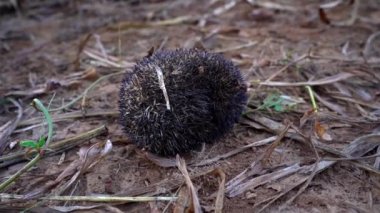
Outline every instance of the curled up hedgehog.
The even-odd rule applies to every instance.
[[[119,105],[120,113],[120,121],[127,135],[141,148],[162,156],[172,156],[176,154],[182,154],[198,148],[204,143],[215,142],[228,132],[238,120],[247,102],[247,87],[238,68],[230,61],[226,59],[221,55],[195,49],[179,49],[172,51],[162,50],[144,58],[135,65],[131,73],[126,73],[121,84]]]

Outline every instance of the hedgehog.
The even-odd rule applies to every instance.
[[[120,122],[127,136],[140,148],[161,156],[173,156],[177,154],[185,154],[198,149],[204,143],[212,143],[218,141],[231,130],[241,115],[247,103],[247,86],[239,69],[229,60],[218,54],[196,49],[177,49],[175,50],[161,50],[151,54],[136,63],[132,71],[125,74],[120,87],[119,100]]]

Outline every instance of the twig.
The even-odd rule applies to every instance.
[[[186,15],[184,16],[180,16],[173,18],[168,19],[154,22],[132,22],[128,21],[117,23],[117,25],[113,25],[108,28],[113,31],[117,31],[124,30],[132,28],[144,28],[148,27],[165,26],[175,25],[185,23],[197,19],[192,16],[188,16]]]
[[[368,107],[375,109],[380,109],[380,104],[376,103],[371,104],[371,103],[366,102],[355,99],[349,97],[339,96],[335,96],[333,95],[332,97],[337,99],[342,100],[349,102],[354,103]]]
[[[358,160],[362,160],[374,158],[380,157],[380,153],[372,155],[369,156],[359,157],[354,157],[342,158],[338,158],[324,157],[323,160],[334,161],[345,161]]]
[[[87,49],[83,52],[89,57],[96,60],[98,64],[98,65],[106,67],[116,68],[123,69],[127,69],[132,67],[134,63],[132,63],[125,61],[121,61],[118,59],[111,56],[108,56],[108,58],[104,58],[98,51],[94,50]]]
[[[55,142],[49,145],[48,149],[45,154],[46,155],[53,155],[62,152],[88,140],[89,139],[105,133],[107,132],[107,129],[105,125],[103,125],[99,127],[89,131],[82,133],[70,138]],[[0,168],[25,160],[26,159],[20,158],[26,155],[26,151],[20,151],[22,152],[18,152],[4,156],[0,156]],[[36,151],[31,151],[31,155],[32,154],[36,153]]]
[[[290,205],[300,194],[306,190],[306,189],[310,184],[310,183],[317,173],[318,171],[318,164],[320,163],[321,159],[315,146],[313,142],[309,139],[310,140],[307,140],[312,148],[316,158],[316,161],[314,165],[313,170],[309,177],[307,179],[304,185],[298,190],[296,194],[287,201],[286,204]],[[293,126],[295,125],[291,126],[295,129],[297,129]]]
[[[18,178],[24,173],[27,171],[38,162],[41,158],[41,154],[39,152],[33,159],[26,164],[23,168],[19,170],[13,175],[8,179],[2,183],[0,185],[0,192],[4,191],[7,187],[8,186]]]
[[[78,70],[80,65],[80,56],[84,49],[86,45],[90,39],[92,35],[91,33],[89,34],[87,34],[85,38],[80,43],[78,47],[78,49],[76,53],[76,56],[74,62],[75,70]]]
[[[52,115],[52,119],[54,123],[67,120],[70,119],[75,119],[92,117],[103,116],[116,116],[120,113],[116,110],[112,110],[108,111],[92,111],[86,112],[85,116],[81,111],[76,111],[60,114],[58,114]],[[18,127],[27,126],[35,124],[41,122],[43,118],[41,117],[36,117],[30,119],[21,121],[18,125]]]
[[[240,147],[236,149],[221,155],[219,155],[213,158],[202,161],[198,163],[194,164],[194,166],[205,166],[223,159],[233,156],[250,148],[267,144],[272,142],[276,140],[277,136],[274,136],[258,141],[248,144],[242,147]]]
[[[278,82],[266,81],[259,83],[260,85],[271,86],[277,86],[281,87],[292,86],[311,86],[324,85],[333,83],[347,79],[354,76],[353,74],[343,72],[338,74],[320,79],[312,81],[304,82],[293,82],[295,83],[289,82]]]
[[[97,202],[141,202],[162,201],[174,201],[178,198],[176,197],[126,197],[114,196],[101,195],[97,196],[56,196],[44,197],[36,198],[36,200],[40,200],[59,201],[78,201]],[[26,198],[22,195],[6,194],[2,193],[0,196],[1,199],[23,199]],[[34,199],[32,198],[27,198],[30,199]]]
[[[301,56],[293,61],[289,63],[285,66],[273,74],[264,81],[264,83],[269,82],[277,76],[288,69],[288,68],[301,61],[310,57],[310,52],[307,54],[305,54]]]

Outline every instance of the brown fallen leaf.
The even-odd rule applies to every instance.
[[[332,140],[332,136],[328,133],[328,128],[327,126],[322,124],[318,121],[316,120],[314,123],[314,129],[315,133],[318,138],[323,140],[326,141],[330,141]]]
[[[188,188],[188,189],[191,193],[192,202],[193,210],[196,213],[201,213],[202,211],[197,193],[195,188],[188,173],[185,160],[183,159],[178,155],[176,157],[177,162],[177,166],[178,168],[181,172],[185,179],[185,182]]]
[[[173,210],[173,213],[189,213],[194,212],[194,209],[192,203],[193,203],[191,195],[187,186],[182,186],[179,191],[178,197]]]

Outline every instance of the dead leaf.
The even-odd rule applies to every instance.
[[[193,202],[191,198],[191,195],[187,186],[184,186],[180,188],[177,200],[175,203],[174,210],[173,208],[173,213],[190,213],[194,211],[193,205],[192,204]]]
[[[177,162],[177,166],[178,168],[181,172],[185,179],[186,184],[188,188],[191,193],[192,202],[193,210],[196,213],[201,213],[202,211],[197,193],[189,175],[186,167],[186,163],[184,159],[182,159],[178,154],[176,157]]]
[[[215,175],[219,176],[220,178],[219,182],[219,186],[217,195],[215,203],[215,213],[222,213],[223,207],[223,202],[225,194],[225,186],[226,176],[223,170],[219,168],[218,168],[211,172]]]
[[[328,128],[327,126],[322,124],[318,121],[315,121],[314,124],[314,128],[316,136],[321,139],[327,141],[331,141],[332,139],[331,135],[328,132]]]

